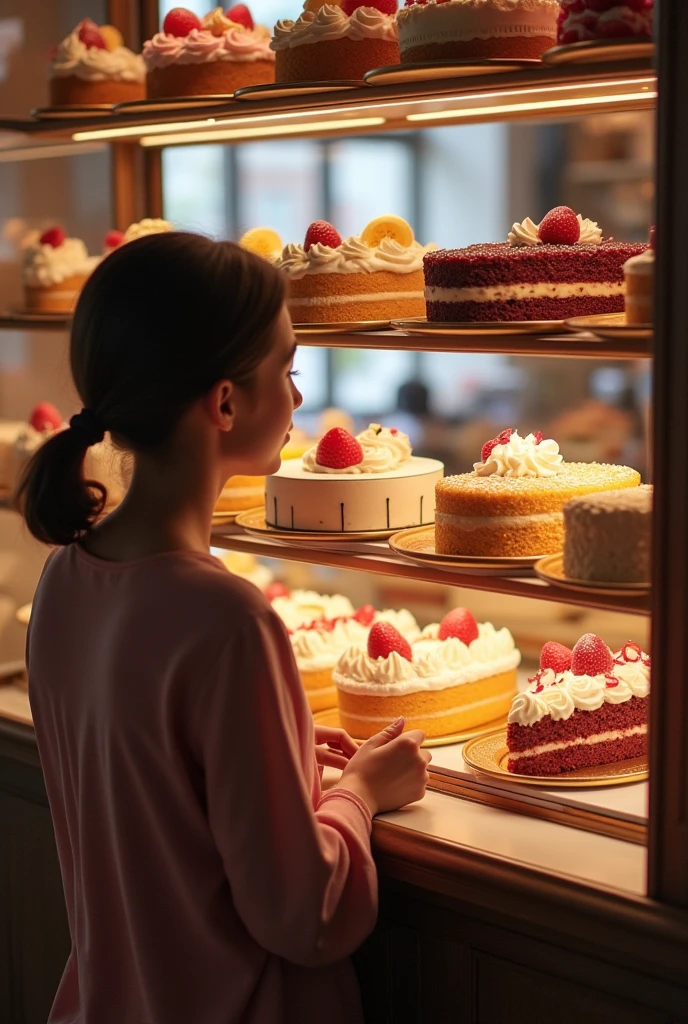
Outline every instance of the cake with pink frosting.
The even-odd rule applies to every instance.
[[[626,42],[634,38],[649,39],[653,31],[654,0],[561,0],[561,9],[558,20],[557,43],[563,45],[598,40],[617,40]]]
[[[264,26],[255,24],[247,6],[238,3],[226,12],[219,6],[201,19],[193,12],[184,8],[174,8],[165,17],[161,31],[144,44],[143,55],[146,71],[147,94],[150,99],[163,98],[233,94],[238,88],[274,82],[275,55],[270,47],[270,31]]]
[[[115,104],[143,99],[145,95],[145,71],[141,56],[124,46],[122,34],[112,25],[99,26],[87,17],[55,48],[49,67],[50,104],[56,106]]]
[[[303,11],[297,20],[282,20],[277,22],[271,46],[276,55],[276,82],[288,82],[342,80],[362,80],[366,72],[373,69],[399,63],[398,31],[396,21],[397,0],[344,0],[340,3],[324,3],[320,0],[306,0]]]

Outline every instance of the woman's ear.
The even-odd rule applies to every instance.
[[[218,429],[229,432],[233,429],[236,411],[235,406],[235,390],[230,380],[219,380],[205,396],[205,408],[214,426]]]

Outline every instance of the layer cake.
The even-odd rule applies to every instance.
[[[557,41],[559,45],[565,45],[594,40],[614,40],[625,41],[632,38],[650,38],[653,30],[654,0],[561,0],[561,9],[558,20]]]
[[[115,104],[145,99],[145,71],[142,57],[123,45],[123,38],[118,29],[111,25],[97,26],[90,18],[85,18],[76,27],[55,49],[49,68],[50,104],[56,106]]]
[[[592,494],[568,501],[563,510],[565,530],[563,554],[564,572],[570,578],[599,582],[649,583],[651,578],[652,486],[642,485],[631,489]]]

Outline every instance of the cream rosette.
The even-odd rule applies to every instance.
[[[479,476],[497,475],[503,477],[538,478],[553,477],[561,471],[564,457],[559,453],[559,446],[554,440],[544,439],[538,443],[533,433],[521,438],[515,430],[507,443],[495,446],[486,461],[474,464],[474,472]]]

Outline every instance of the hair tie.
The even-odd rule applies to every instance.
[[[90,409],[84,408],[80,413],[76,414],[70,419],[69,424],[70,429],[80,433],[88,447],[98,444],[104,439],[105,432],[96,414]]]

